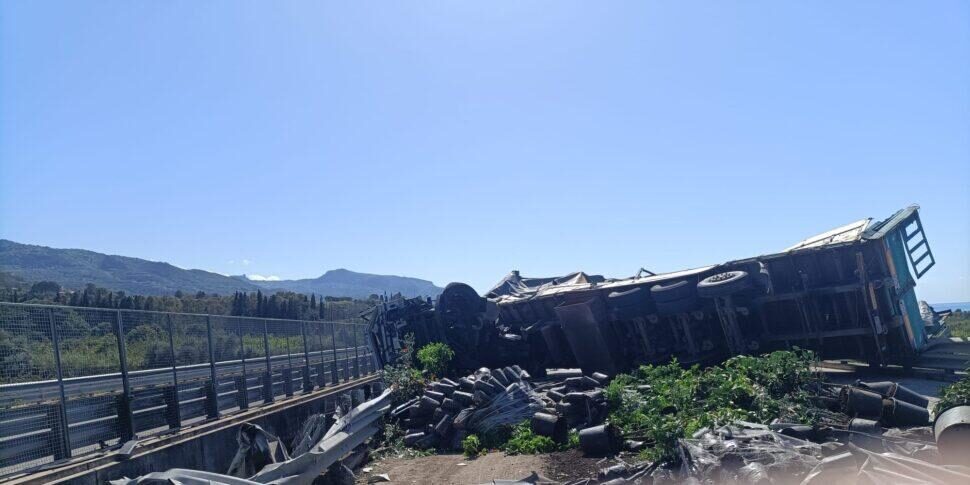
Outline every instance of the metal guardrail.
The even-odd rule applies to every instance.
[[[170,432],[187,425],[268,403],[282,396],[292,396],[375,372],[378,368],[366,334],[366,325],[354,323],[292,320],[24,304],[0,303],[0,476],[112,447],[133,439]]]

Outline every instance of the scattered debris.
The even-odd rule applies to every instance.
[[[337,417],[336,421],[316,443],[306,451],[292,458],[288,456],[279,439],[256,425],[247,422],[241,427],[237,437],[240,447],[231,465],[229,474],[222,474],[180,469],[151,473],[135,479],[124,478],[112,481],[112,485],[133,485],[147,483],[184,483],[188,485],[208,483],[234,485],[272,484],[279,485],[298,485],[309,484],[326,472],[326,480],[333,484],[353,483],[354,475],[345,463],[360,463],[366,455],[366,448],[358,449],[360,445],[377,432],[380,418],[390,409],[391,391],[389,388],[376,398],[365,402]],[[324,419],[312,416],[303,426],[296,440],[297,446],[303,443],[303,437],[317,435],[317,431]],[[247,474],[256,471],[244,479],[232,474]]]
[[[935,439],[944,463],[953,465],[966,464],[966,460],[970,457],[970,406],[966,405],[949,408],[937,417],[933,430]]]
[[[470,375],[455,381],[444,379],[430,383],[420,397],[412,399],[394,409],[391,413],[392,418],[398,419],[406,429],[405,443],[409,446],[420,448],[462,449],[463,441],[471,434],[487,435],[501,428],[507,428],[530,418],[542,409],[545,403],[530,383],[531,376],[516,365],[503,368],[481,369]]]
[[[367,483],[372,483],[389,482],[390,478],[388,474],[377,474],[372,476],[367,479]]]
[[[243,423],[237,433],[237,451],[226,474],[233,476],[243,478],[251,477],[268,465],[288,460],[290,457],[285,448],[279,439],[259,426],[251,423]]]

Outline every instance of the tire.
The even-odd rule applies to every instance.
[[[699,296],[710,298],[727,296],[752,287],[752,282],[747,272],[737,270],[719,273],[704,279],[697,284],[697,292]]]
[[[443,312],[457,312],[464,315],[474,314],[480,312],[484,309],[484,299],[478,295],[476,291],[467,284],[457,282],[448,284],[439,296],[436,305],[436,310]]]
[[[654,285],[650,290],[653,300],[659,305],[665,302],[671,302],[695,296],[695,287],[686,280],[680,281]]]

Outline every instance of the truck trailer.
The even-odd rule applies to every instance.
[[[665,363],[674,358],[683,363],[716,363],[737,354],[754,354],[796,347],[815,351],[823,359],[856,360],[875,366],[890,364],[911,366],[929,340],[915,293],[916,281],[936,264],[919,216],[919,206],[911,205],[882,220],[862,219],[804,240],[780,252],[662,274],[642,269],[631,277],[615,279],[579,272],[557,277],[530,278],[512,270],[482,298],[466,283],[450,283],[436,300],[388,298],[367,314],[374,345],[383,364],[393,363],[405,335],[412,333],[418,346],[435,341],[448,343],[456,352],[456,366],[465,369],[517,364],[540,374],[547,368],[580,368],[587,372],[620,373],[641,364]]]

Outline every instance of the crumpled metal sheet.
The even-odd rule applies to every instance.
[[[155,472],[133,479],[124,478],[110,481],[110,485],[155,485],[170,484],[193,485],[261,485],[257,482],[222,474],[186,469],[171,469],[163,472]]]
[[[278,438],[257,425],[250,423],[244,423],[239,429],[237,436],[237,452],[230,465],[227,474],[233,476],[243,478],[250,477],[269,464],[284,461],[290,459],[286,449]]]
[[[327,424],[327,416],[321,413],[312,415],[306,420],[305,420],[297,434],[291,442],[292,456],[298,456],[310,450],[314,445],[320,441],[328,429]]]
[[[391,389],[387,389],[379,397],[363,403],[338,419],[322,439],[308,451],[296,457],[268,465],[254,475],[246,479],[235,477],[230,475],[183,469],[174,469],[163,472],[152,473],[133,479],[125,478],[109,482],[114,485],[171,484],[198,485],[256,485],[260,484],[281,485],[303,485],[312,483],[314,479],[326,471],[329,467],[372,436],[378,431],[378,419],[391,408]],[[255,436],[264,436],[258,432]]]
[[[287,484],[305,484],[310,483],[331,465],[378,432],[377,420],[391,408],[391,389],[387,389],[381,396],[364,403],[339,418],[319,442],[307,452],[288,461],[270,465],[249,479],[261,483],[278,485]]]

